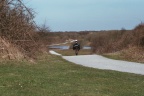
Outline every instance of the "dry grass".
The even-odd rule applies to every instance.
[[[18,59],[16,60],[23,59],[24,58],[24,54],[16,47],[12,44],[7,41],[2,39],[1,37],[0,39],[0,58],[3,59],[11,59],[9,60],[14,59]]]
[[[143,50],[144,45],[144,24],[140,24],[137,26],[132,30],[125,30],[115,31],[111,31],[99,32],[94,35],[93,33],[93,39],[91,39],[92,42],[93,52],[100,54],[113,53],[111,54],[115,53],[119,53],[116,58],[120,58],[125,60],[139,62],[144,62],[144,53],[143,55],[144,49]]]
[[[133,48],[129,48],[125,50],[124,51],[123,49],[121,54],[124,58],[125,59],[129,61],[140,62],[140,63],[144,63],[144,51],[142,47],[131,47]]]
[[[120,60],[123,60],[135,62],[144,63],[144,52],[143,48],[138,47],[140,48],[136,47],[129,47],[131,48],[123,49],[123,50],[112,53],[104,53],[103,55],[109,58]]]

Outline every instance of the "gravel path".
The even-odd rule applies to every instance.
[[[61,56],[65,59],[76,64],[82,65],[83,66],[95,68],[107,70],[113,70],[123,72],[125,72],[139,74],[144,75],[144,64],[132,62],[130,62],[118,60],[109,59],[99,55],[79,55],[77,56]]]
[[[62,55],[52,50],[50,50],[49,53],[55,55],[62,56]]]

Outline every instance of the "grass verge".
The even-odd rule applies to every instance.
[[[65,50],[61,50],[57,49],[59,50],[53,50],[63,55],[64,56],[71,56],[75,55],[75,51],[72,49]],[[81,49],[78,54],[79,55],[88,55],[92,54],[92,51],[88,49]]]
[[[28,62],[21,62],[13,61],[1,62],[0,65],[0,96],[143,96],[144,94],[144,76],[132,74],[113,71],[107,71],[84,67],[70,63],[62,59],[61,57],[52,55],[47,55],[45,56],[40,56],[39,60],[37,60],[36,64],[31,64]]]
[[[143,48],[133,47],[130,48],[116,52],[112,53],[103,54],[103,56],[107,57],[108,58],[119,60],[129,61],[133,62],[144,63],[144,53],[143,55],[144,51]]]

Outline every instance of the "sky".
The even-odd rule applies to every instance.
[[[142,22],[144,22],[144,0],[23,0],[26,6],[31,8],[36,12],[35,16],[36,16],[34,20],[38,24],[36,25],[41,25],[45,23],[46,21],[46,25],[50,28],[51,31],[91,31],[110,30],[120,30],[123,28],[129,30],[136,28],[134,27],[136,26]]]

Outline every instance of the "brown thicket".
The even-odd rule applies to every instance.
[[[110,31],[98,32],[94,34],[93,33],[93,38],[91,40],[92,44],[91,45],[93,48],[93,52],[100,53],[109,53],[118,51],[130,48],[131,47],[144,47],[144,24],[142,23],[141,23],[132,30],[124,30]]]
[[[34,17],[34,11],[32,9],[28,8],[23,4],[22,0],[0,0],[0,34],[1,40],[5,40],[11,44],[23,53],[24,57],[34,57],[34,56],[37,51],[41,51],[41,44],[37,42],[39,42],[39,37],[37,33],[36,32],[37,27],[36,26],[35,22],[33,21]],[[3,44],[5,43],[1,43],[0,47],[3,48]],[[4,50],[9,50],[9,48],[8,48]],[[8,52],[7,54],[9,54]]]
[[[144,47],[144,23],[139,24],[138,27],[137,25],[133,31],[135,37],[134,40],[134,44],[139,47]]]

